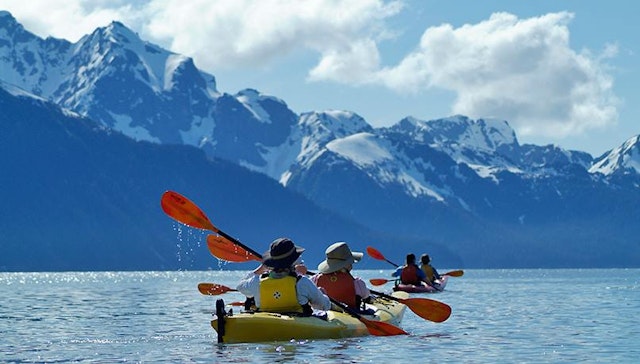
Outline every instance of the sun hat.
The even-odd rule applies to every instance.
[[[427,254],[423,254],[421,257],[421,262],[424,264],[428,264],[430,261],[430,256]]]
[[[292,266],[293,264],[300,256],[305,249],[295,245],[289,238],[279,238],[271,242],[270,249],[263,254],[263,265],[276,269],[288,268]]]
[[[327,259],[319,264],[318,269],[321,273],[331,273],[339,270],[361,260],[364,254],[360,252],[352,252],[346,242],[336,242],[327,248],[325,252]]]

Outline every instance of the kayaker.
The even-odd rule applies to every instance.
[[[354,263],[360,261],[364,254],[360,252],[352,252],[346,242],[336,242],[327,248],[325,252],[327,258],[318,265],[319,272],[310,279],[330,297],[345,304],[351,308],[357,310],[361,310],[362,302],[370,302],[370,292],[365,283],[361,278],[352,276],[351,272]]]
[[[437,271],[430,263],[431,262],[430,257],[428,254],[423,254],[421,257],[421,264],[422,262],[421,268],[422,270],[425,274],[428,281],[433,285],[437,284],[441,277]]]
[[[398,267],[392,274],[393,277],[399,277],[402,284],[410,284],[418,286],[422,285],[423,282],[428,285],[432,285],[427,280],[426,274],[416,265],[416,258],[415,254],[411,253],[406,256],[406,261],[405,265]]]
[[[289,313],[296,312],[306,315],[311,315],[314,308],[320,310],[328,310],[332,307],[329,298],[307,277],[296,273],[294,266],[304,249],[295,245],[289,238],[279,238],[272,242],[269,250],[263,254],[263,263],[240,282],[236,289],[249,298],[254,298],[257,309],[261,311],[274,312],[285,312]]]

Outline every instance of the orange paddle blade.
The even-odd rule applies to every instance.
[[[230,262],[262,261],[261,259],[229,240],[221,236],[211,234],[207,236],[207,245],[210,252],[213,256],[219,259]]]
[[[380,252],[376,249],[370,246],[366,247],[367,254],[377,260],[383,260],[387,262],[396,267],[400,266],[390,261]]]
[[[371,284],[376,286],[383,285],[389,282],[389,280],[387,279],[378,278],[374,278],[369,280]]]
[[[369,320],[361,316],[357,318],[367,327],[370,334],[377,336],[384,336],[405,335],[409,334],[401,328],[386,322],[381,321]]]
[[[409,334],[399,327],[386,322],[378,321],[371,320],[367,319],[348,307],[348,306],[330,297],[329,297],[331,302],[335,305],[339,307],[345,312],[361,321],[367,328],[371,335],[380,336],[407,335]]]
[[[407,298],[398,300],[403,303],[417,315],[427,320],[438,323],[446,321],[450,316],[452,310],[450,306],[444,303],[426,298]]]
[[[219,295],[231,291],[235,292],[236,290],[226,286],[218,284],[212,283],[199,283],[198,285],[198,289],[202,294],[207,295]]]
[[[386,260],[386,258],[376,249],[370,246],[367,246],[366,251],[368,255],[375,259],[380,260]]]
[[[166,214],[177,221],[191,227],[214,231],[214,232],[218,232],[218,230],[210,221],[201,209],[190,200],[176,192],[172,191],[166,191],[161,198],[161,207]]]
[[[463,270],[455,270],[442,274],[444,275],[454,277],[458,277],[463,276],[464,272]]]

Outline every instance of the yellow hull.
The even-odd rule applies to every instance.
[[[334,339],[370,335],[367,327],[356,318],[346,313],[333,311],[327,311],[327,320],[314,317],[300,317],[283,314],[263,312],[245,312],[224,316],[224,331],[219,342],[230,343],[238,343],[280,341],[311,339]],[[376,311],[374,315],[363,315],[365,319],[383,321],[398,326],[402,319],[406,309],[405,305],[395,301],[378,297],[369,307]],[[406,292],[394,292],[392,296],[405,299],[409,296]],[[218,317],[210,322],[213,328],[218,332]]]

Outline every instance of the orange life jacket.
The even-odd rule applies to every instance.
[[[420,285],[421,281],[417,273],[417,271],[419,268],[415,265],[409,265],[404,267],[400,275],[401,283],[406,284]]]
[[[359,309],[355,289],[354,279],[349,272],[339,271],[338,272],[326,273],[321,273],[316,282],[316,286],[324,288],[328,296],[347,305],[353,309]]]

